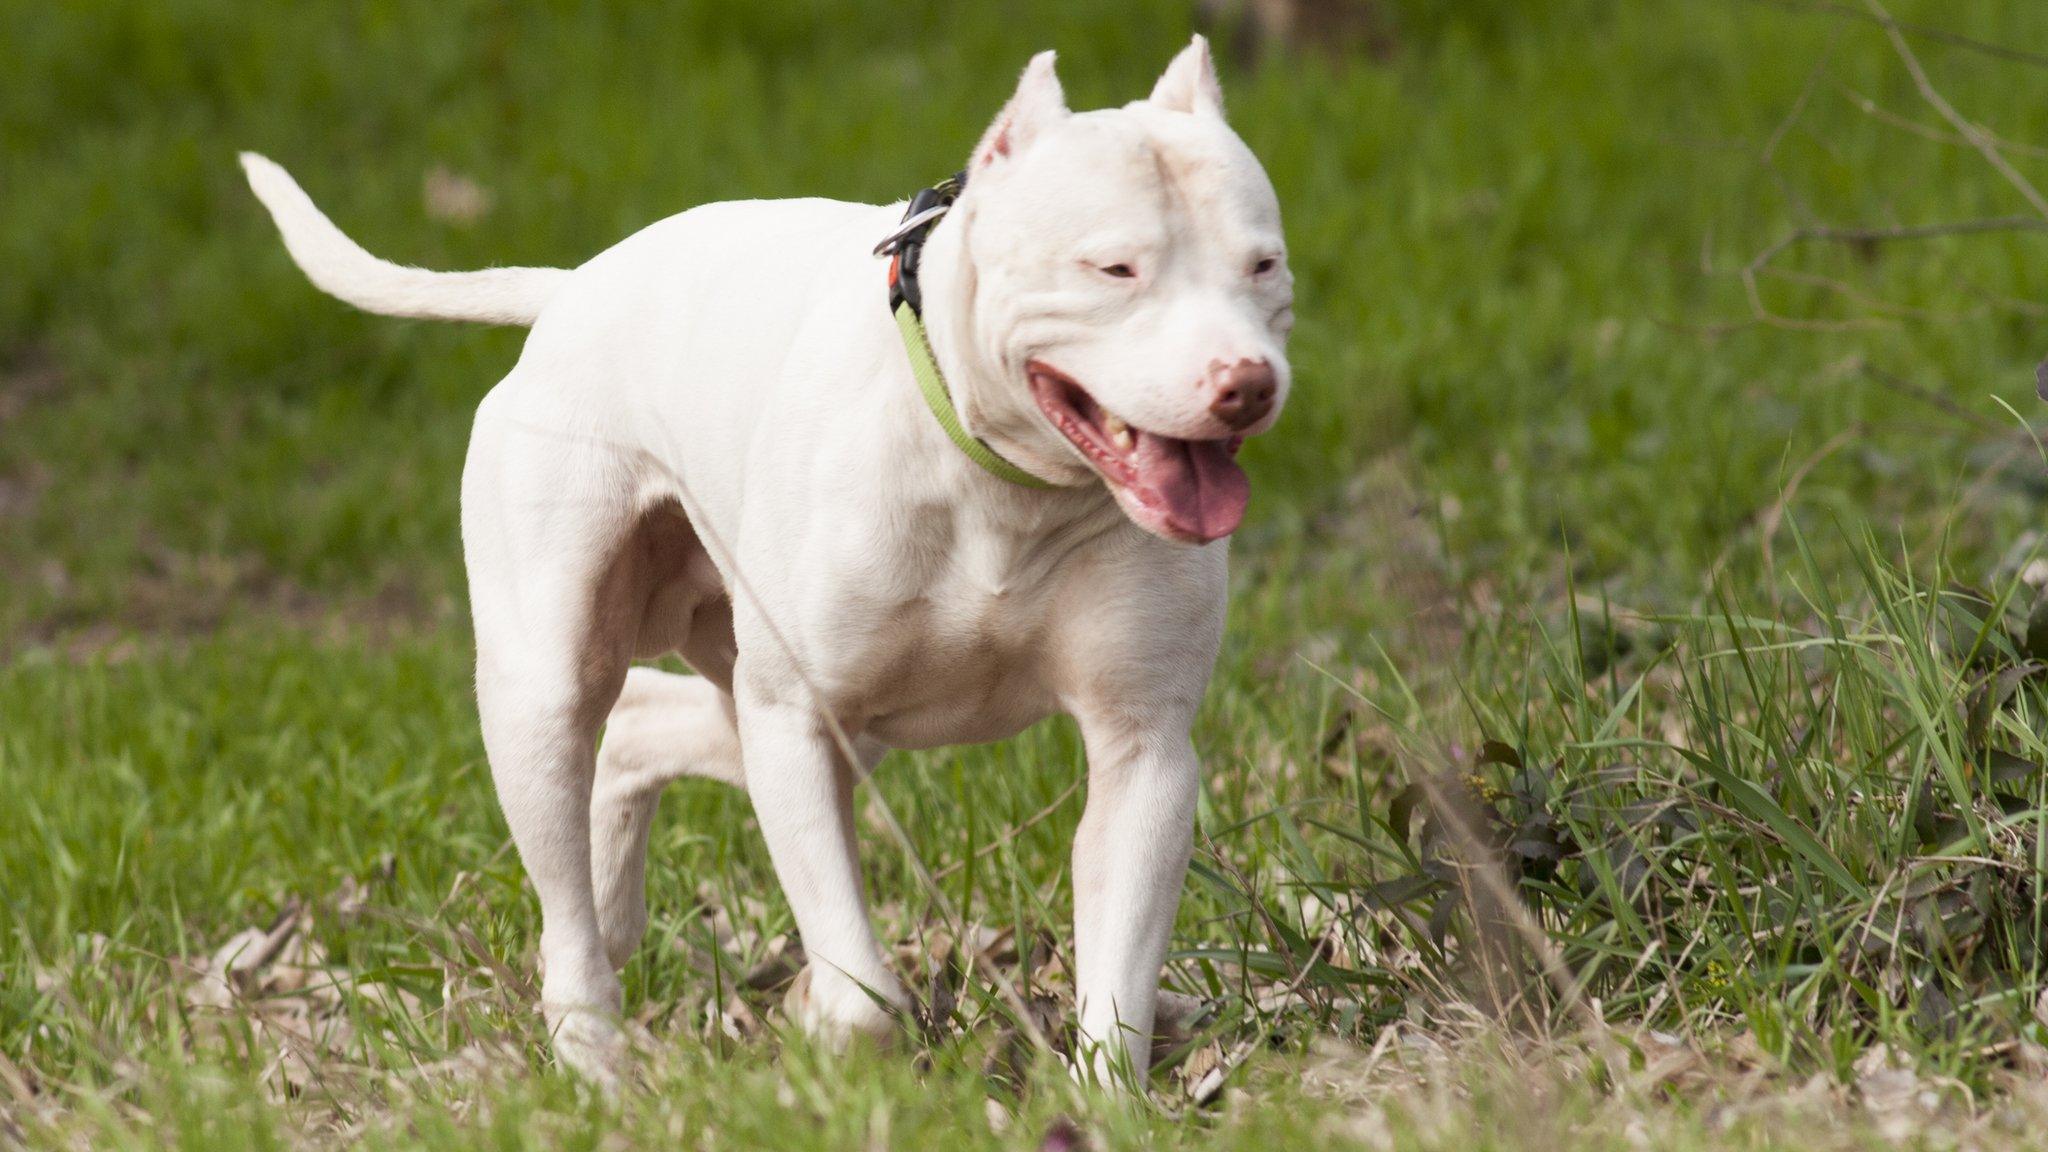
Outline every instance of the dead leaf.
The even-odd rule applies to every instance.
[[[423,181],[422,197],[426,214],[437,221],[463,226],[472,225],[490,212],[493,198],[490,193],[474,180],[436,163],[426,174]]]

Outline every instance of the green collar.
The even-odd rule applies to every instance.
[[[1055,486],[1009,462],[965,428],[935,360],[921,319],[907,300],[896,305],[895,315],[912,371],[924,399],[940,426],[959,449],[981,468],[1000,479],[1028,488],[1047,489]]]

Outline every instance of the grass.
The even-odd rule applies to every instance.
[[[364,318],[314,293],[288,263],[231,161],[243,146],[277,157],[371,249],[428,266],[577,262],[648,221],[702,200],[799,193],[885,201],[955,166],[1031,50],[1052,45],[1077,107],[1137,97],[1190,29],[1185,7],[906,8],[886,18],[832,3],[618,9],[382,4],[256,14],[210,0],[0,10],[12,78],[0,102],[0,746],[0,1143],[228,1146],[1056,1146],[1063,1116],[1102,1146],[1847,1146],[1896,1139],[2014,1147],[2041,1131],[2043,791],[2042,463],[2030,386],[2048,288],[2048,240],[2035,232],[1801,240],[1758,267],[1759,253],[1815,224],[1876,230],[2029,214],[2028,199],[1931,107],[1880,24],[1794,3],[1389,4],[1382,56],[1227,62],[1229,110],[1280,189],[1299,286],[1298,391],[1282,432],[1247,447],[1256,501],[1237,548],[1231,632],[1197,736],[1211,770],[1170,983],[1209,1006],[1141,1108],[1074,1093],[1054,1059],[1032,1056],[986,979],[936,975],[920,958],[957,949],[912,856],[975,924],[1016,929],[991,960],[1058,1012],[1080,750],[1064,721],[998,746],[896,758],[875,786],[909,842],[865,811],[867,881],[918,989],[958,995],[954,1020],[877,1059],[831,1060],[778,1029],[775,982],[791,926],[743,799],[704,783],[672,789],[654,836],[650,941],[627,971],[628,1005],[649,1037],[645,1093],[598,1101],[547,1066],[529,1002],[537,913],[495,807],[475,728],[453,495],[470,409],[517,353],[519,335]],[[1996,135],[2022,178],[2048,181],[2048,12],[2020,3],[1955,8],[1924,1],[1895,15],[2009,50],[1907,38],[1939,94]],[[421,184],[441,169],[489,194],[481,218],[426,211]],[[272,926],[281,951],[222,987],[209,974]]]

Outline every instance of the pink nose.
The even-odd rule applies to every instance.
[[[1271,363],[1264,359],[1241,359],[1231,364],[1213,363],[1207,383],[1210,396],[1209,411],[1232,429],[1242,429],[1258,422],[1272,412],[1277,392],[1277,379]]]

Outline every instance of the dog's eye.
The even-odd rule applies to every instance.
[[[1275,270],[1278,265],[1278,257],[1268,256],[1255,261],[1250,272],[1255,276],[1265,275]]]
[[[1116,263],[1100,267],[1099,271],[1113,278],[1124,279],[1135,278],[1137,274],[1135,268],[1129,263]]]

